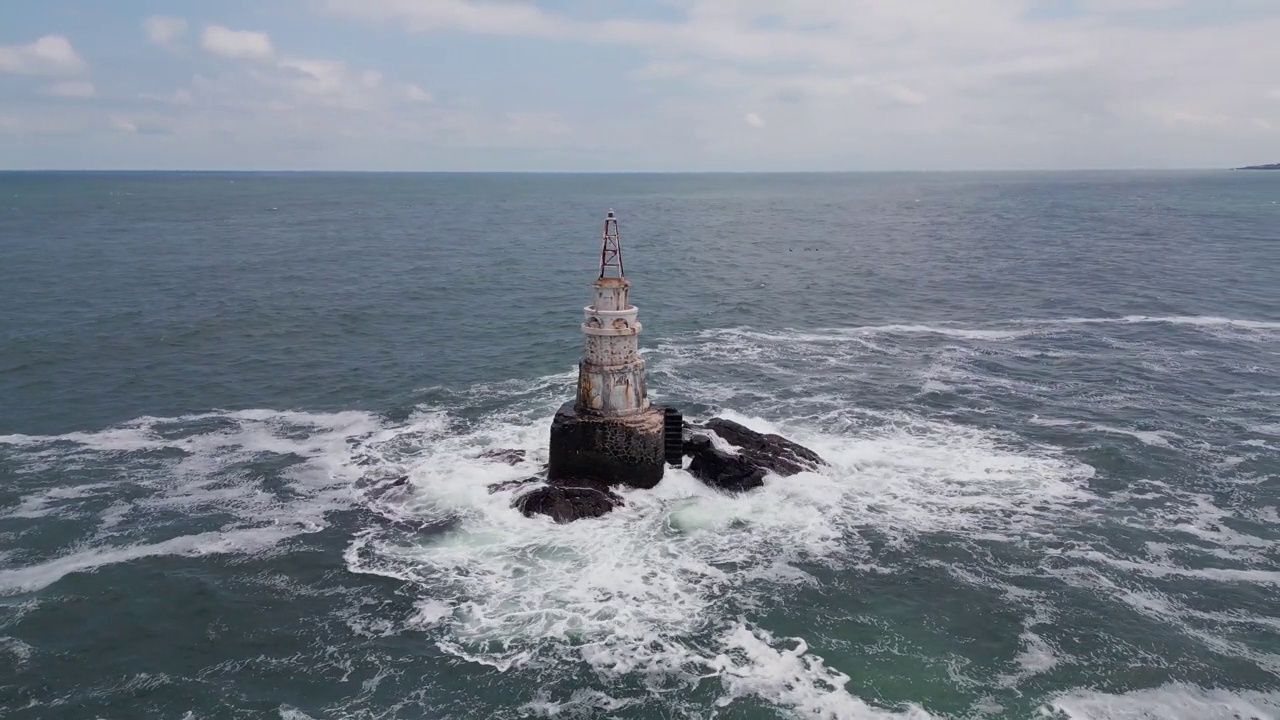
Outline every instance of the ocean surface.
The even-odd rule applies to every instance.
[[[17,719],[818,718],[880,719],[1273,720],[1280,717],[1280,173],[1114,173],[755,175],[0,174],[0,716]],[[565,525],[523,517],[487,485],[537,471],[554,409],[572,393],[603,214],[617,211],[652,397],[698,420],[716,413],[805,442],[832,463],[823,473],[769,479],[757,493],[722,496],[678,469],[607,517]],[[488,448],[525,448],[529,459],[515,468],[477,457]]]

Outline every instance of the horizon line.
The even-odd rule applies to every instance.
[[[366,169],[210,169],[188,168],[168,169],[146,168],[77,169],[73,168],[0,168],[0,173],[54,174],[59,173],[97,174],[123,173],[248,174],[400,174],[515,175],[519,174],[560,175],[802,175],[889,174],[1036,173],[1131,172],[1237,171],[1248,167],[1212,166],[1188,166],[1184,167],[1108,167],[1011,169],[1007,168],[826,170],[388,170]]]

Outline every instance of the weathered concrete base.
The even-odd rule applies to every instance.
[[[654,406],[639,413],[622,417],[602,417],[576,411],[574,402],[566,402],[556,414],[550,432],[550,462],[548,470],[548,483],[573,479],[592,479],[610,485],[623,485],[645,489],[655,487],[663,476],[664,464],[663,410]]]

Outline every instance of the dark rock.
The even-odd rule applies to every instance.
[[[544,477],[536,475],[525,478],[487,485],[489,494],[512,489],[533,483],[541,482]]]
[[[683,451],[686,456],[695,457],[698,453],[706,451],[714,447],[709,437],[703,434],[690,433],[686,432],[683,445]]]
[[[526,451],[522,449],[500,448],[484,451],[478,457],[508,464],[513,466],[522,462],[526,459]]]
[[[811,450],[778,435],[759,433],[727,419],[713,418],[703,425],[685,423],[683,452],[692,458],[688,471],[707,484],[731,492],[739,492],[762,486],[765,474],[770,471],[784,477],[801,472],[815,470],[827,463]],[[727,443],[737,448],[737,453],[718,450],[705,432],[713,432]]]
[[[828,464],[817,453],[779,435],[759,433],[733,421],[717,417],[707,421],[703,428],[714,432],[730,444],[740,448],[740,455],[758,465],[784,477],[817,469]]]
[[[766,470],[742,454],[733,454],[716,449],[708,437],[695,435],[685,442],[685,451],[693,457],[688,472],[712,487],[731,492],[741,492],[762,486]]]
[[[597,486],[578,486],[546,485],[519,496],[513,502],[513,507],[518,508],[527,518],[539,513],[548,516],[558,523],[565,523],[580,519],[602,516],[623,504],[622,498],[608,489]]]
[[[1280,170],[1280,163],[1276,163],[1272,164],[1267,164],[1241,167],[1236,169],[1240,170]]]
[[[356,487],[372,499],[401,494],[410,484],[410,479],[408,475],[387,475],[379,476],[371,474],[362,477],[356,482]]]

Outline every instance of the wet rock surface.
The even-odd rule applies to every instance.
[[[732,454],[715,448],[710,438],[704,435],[696,435],[685,442],[685,452],[693,458],[688,469],[690,473],[710,486],[729,492],[741,492],[762,486],[765,469],[741,455]]]
[[[490,495],[499,492],[514,489],[522,486],[544,481],[543,477],[537,475],[520,479],[501,482],[488,485],[488,491]]]
[[[638,442],[632,438],[618,447],[599,442],[587,432],[614,431],[610,424],[576,417],[562,410],[561,425],[552,425],[552,463],[536,475],[489,485],[489,493],[530,488],[517,495],[511,505],[526,516],[545,515],[560,523],[602,516],[625,503],[611,488],[616,485],[649,488],[657,483],[646,466],[644,479],[637,483],[637,466],[648,465],[628,456],[629,445]],[[763,486],[765,475],[771,472],[783,477],[817,469],[827,464],[816,452],[774,433],[759,433],[731,420],[716,417],[703,424],[685,424],[683,454],[691,458],[689,472],[707,485],[729,493],[745,492]],[[490,450],[481,457],[515,465],[526,460],[524,451]],[[598,448],[603,445],[608,451],[578,454],[577,447]],[[733,447],[727,451],[716,446],[713,435]],[[613,427],[630,428],[617,423]]]
[[[690,431],[684,445],[684,453],[692,458],[689,468],[691,474],[711,486],[731,492],[740,492],[762,486],[765,473],[772,472],[783,477],[817,469],[828,464],[813,451],[779,435],[756,432],[738,423],[722,418],[713,418],[702,425],[688,424]],[[735,454],[715,448],[707,432],[712,432],[738,450]]]
[[[357,481],[356,488],[370,498],[375,499],[401,495],[409,489],[411,482],[408,475],[370,475],[364,476]]]
[[[716,417],[708,420],[701,428],[713,432],[728,443],[737,447],[740,454],[756,464],[784,477],[807,471],[813,471],[827,464],[817,453],[780,435],[769,433],[759,433],[731,420]]]
[[[526,451],[523,449],[501,448],[486,450],[479,455],[480,458],[515,466],[526,459]]]
[[[557,523],[565,523],[585,518],[599,517],[623,504],[622,498],[607,488],[596,484],[570,485],[553,484],[540,487],[519,496],[513,502],[513,506],[528,517],[538,514],[549,516]]]

